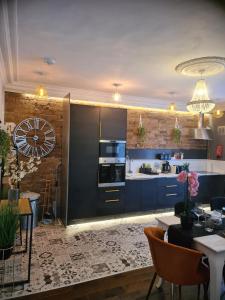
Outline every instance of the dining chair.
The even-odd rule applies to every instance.
[[[197,300],[200,296],[200,285],[203,284],[204,292],[204,299],[207,299],[207,292],[209,280],[209,269],[201,263],[201,260],[203,255],[201,252],[194,250],[174,245],[163,240],[165,231],[160,228],[156,227],[149,227],[144,229],[144,232],[148,239],[149,244],[155,271],[153,278],[150,284],[146,300],[148,300],[150,294],[154,284],[157,275],[163,279],[171,283],[171,287],[172,299],[174,299],[173,286],[178,284],[179,288],[179,299],[181,299],[181,285],[198,285],[198,291]]]
[[[217,196],[219,197],[214,197],[210,199],[210,204],[211,210],[221,210],[224,206],[225,208],[225,197],[223,196]]]

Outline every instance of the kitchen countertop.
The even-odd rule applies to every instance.
[[[140,173],[136,173],[132,174],[127,173],[126,176],[126,180],[146,180],[158,178],[175,178],[179,175],[178,174],[168,173],[159,173],[159,175],[152,175]],[[225,174],[218,173],[216,172],[199,171],[197,172],[199,176],[219,175],[225,175]]]

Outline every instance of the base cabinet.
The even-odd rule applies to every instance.
[[[125,201],[125,191],[124,187],[116,188],[118,187],[115,187],[111,188],[99,188],[98,192],[97,209],[97,215],[101,216],[108,215],[120,214],[124,213]]]
[[[151,180],[144,180],[142,181],[141,192],[141,211],[146,211],[154,209],[157,207],[157,193],[156,184],[157,180],[153,179]]]
[[[156,180],[158,181],[156,186],[157,186],[158,193],[157,198],[157,208],[169,208],[174,206],[177,202],[184,201],[184,200],[186,196],[186,185],[184,184],[179,183],[176,179],[177,178],[164,178]]]
[[[137,212],[141,210],[141,194],[142,181],[136,180],[129,180],[127,181],[126,181],[125,200],[125,211],[126,213],[133,212]]]

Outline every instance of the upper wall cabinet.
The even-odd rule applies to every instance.
[[[109,108],[101,107],[100,110],[100,139],[113,140],[126,140],[127,122],[127,110],[123,109],[113,108]]]

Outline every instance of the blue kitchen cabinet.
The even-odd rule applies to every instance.
[[[142,180],[128,180],[126,181],[125,198],[125,211],[126,213],[133,212],[137,212],[141,211],[141,200]]]
[[[206,176],[199,176],[199,191],[197,196],[192,198],[194,199],[192,200],[202,203],[209,203],[211,198],[213,197],[220,196],[224,196],[225,194],[225,176],[221,175],[210,175]]]
[[[158,179],[152,179],[148,180],[144,180],[142,181],[141,192],[141,211],[146,211],[151,210],[156,208],[157,204],[157,191],[156,184]]]
[[[186,196],[186,185],[178,182],[175,178],[159,178],[157,182],[156,189],[157,187],[156,206],[158,208],[169,208],[174,207],[174,206],[177,202],[184,201],[184,200]]]

